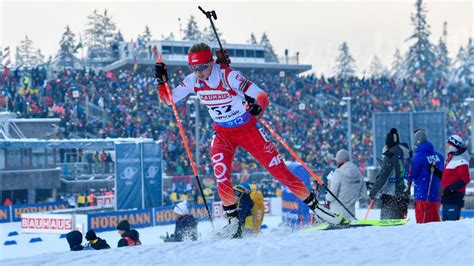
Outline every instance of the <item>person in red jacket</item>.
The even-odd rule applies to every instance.
[[[447,157],[444,169],[442,173],[442,179],[441,184],[442,192],[442,196],[441,200],[443,205],[442,216],[443,221],[459,220],[460,216],[460,211],[464,204],[464,197],[466,190],[466,185],[470,182],[469,163],[469,155],[467,150],[461,137],[457,135],[453,135],[448,138],[447,147]]]

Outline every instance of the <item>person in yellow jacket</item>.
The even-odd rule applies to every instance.
[[[261,192],[257,190],[252,190],[248,183],[242,183],[233,187],[235,192],[235,193],[238,198],[237,202],[239,210],[239,220],[242,226],[244,233],[256,234],[260,233],[260,228],[263,221],[264,215],[264,200],[263,196]]]
[[[86,203],[86,198],[84,194],[82,192],[77,198],[77,206],[80,207],[85,207]]]

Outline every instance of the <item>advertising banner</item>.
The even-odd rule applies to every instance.
[[[151,142],[146,142],[142,144],[143,146],[143,176],[144,192],[145,208],[161,207],[162,203],[162,154],[161,143]]]
[[[65,214],[55,214],[33,213],[22,213],[21,216],[21,231],[24,233],[67,233],[73,230],[74,226],[73,221],[73,216]]]
[[[116,153],[116,209],[125,209],[142,208],[142,180],[141,176],[142,170],[141,166],[140,145],[139,143],[116,143],[115,147]]]

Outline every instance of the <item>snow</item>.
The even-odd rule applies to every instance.
[[[226,265],[230,264],[247,265],[263,264],[270,265],[314,265],[329,264],[352,265],[370,265],[393,264],[399,265],[414,264],[439,265],[474,265],[474,219],[467,219],[459,221],[422,224],[415,224],[412,218],[407,225],[390,227],[364,227],[360,228],[307,233],[300,231],[295,231],[279,226],[282,217],[265,217],[264,223],[269,227],[259,236],[233,240],[211,240],[211,226],[209,222],[200,222],[198,229],[202,236],[201,240],[194,242],[172,243],[163,243],[159,236],[174,231],[174,225],[138,229],[143,246],[115,248],[119,238],[117,231],[98,233],[98,236],[104,238],[113,248],[109,250],[69,252],[66,239],[59,239],[59,235],[22,234],[19,230],[19,223],[2,224],[0,235],[0,265],[39,265],[43,264],[72,265],[97,264],[103,265],[122,264],[206,265]],[[380,210],[372,210],[368,218],[377,219]],[[28,243],[29,239],[40,236],[44,242]],[[4,246],[3,243],[8,240],[16,240],[18,245]],[[224,226],[225,220],[215,221],[215,227]],[[19,232],[18,236],[7,237],[8,233],[15,230]],[[358,210],[357,214],[359,218],[364,216],[366,210]],[[412,209],[408,217],[414,217]]]

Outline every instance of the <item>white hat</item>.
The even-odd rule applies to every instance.
[[[179,215],[184,215],[188,214],[187,200],[186,202],[186,200],[177,204],[174,209],[174,212]]]
[[[347,162],[350,160],[348,151],[342,149],[337,152],[335,159],[338,164],[342,163]]]
[[[462,138],[458,135],[453,135],[448,138],[448,143],[453,146],[457,149],[464,147],[464,143]]]

